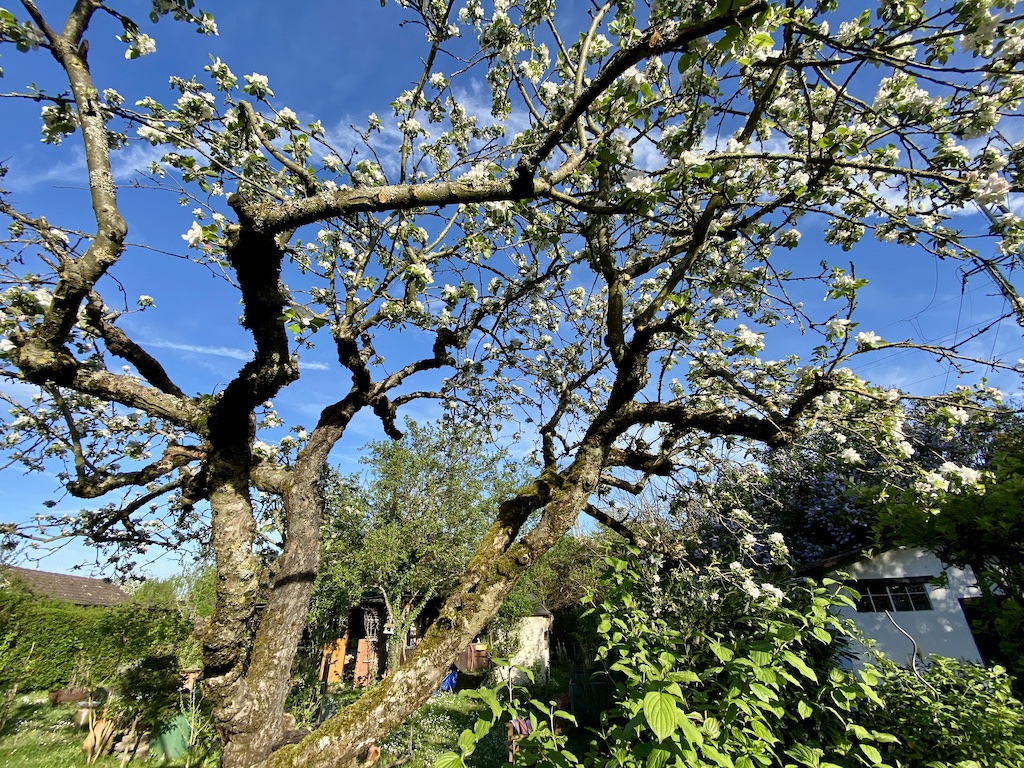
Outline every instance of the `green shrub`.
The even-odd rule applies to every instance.
[[[1011,680],[999,666],[989,669],[947,658],[930,656],[922,671],[907,670],[883,658],[878,660],[876,670],[880,677],[876,690],[882,703],[873,703],[865,708],[861,721],[865,726],[898,734],[899,744],[886,745],[885,756],[891,764],[913,768],[1017,768],[1024,765],[1024,716],[1020,702],[1011,695]]]
[[[117,669],[149,655],[184,647],[191,633],[190,623],[177,612],[155,609],[140,610],[140,605],[133,602],[110,608],[77,606],[59,601],[38,598],[16,589],[0,590],[0,626],[14,633],[15,639],[5,652],[6,663],[0,669],[0,689],[6,689],[19,677],[21,690],[48,690],[61,687],[72,681],[88,686],[112,680]]]
[[[180,683],[177,660],[172,656],[148,656],[121,670],[117,677],[117,695],[114,708],[123,725],[128,726],[139,722],[145,727],[152,728],[172,718],[182,710],[179,693]]]

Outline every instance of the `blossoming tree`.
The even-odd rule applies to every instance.
[[[1012,206],[1022,152],[1006,122],[1017,117],[1024,79],[1018,72],[1024,29],[1007,2],[976,0],[937,7],[891,0],[852,18],[839,17],[835,3],[704,0],[595,3],[588,15],[556,14],[553,0],[404,0],[397,5],[424,34],[406,89],[342,145],[318,121],[302,122],[258,72],[238,78],[221,59],[170,79],[174,99],[116,92],[92,76],[86,37],[116,27],[127,62],[154,52],[160,36],[111,0],[69,0],[65,17],[24,0],[16,12],[0,8],[0,40],[61,75],[65,85],[3,94],[42,103],[43,139],[54,144],[74,133],[84,148],[91,223],[61,223],[62,210],[28,213],[7,193],[0,204],[10,228],[3,268],[3,377],[37,388],[31,399],[8,389],[10,458],[34,470],[62,464],[65,490],[100,507],[6,532],[37,537],[76,535],[127,548],[208,539],[217,562],[217,608],[202,636],[206,682],[227,766],[342,765],[356,761],[435,689],[449,663],[496,611],[520,575],[587,510],[601,517],[600,490],[639,492],[647,480],[686,467],[697,473],[725,446],[786,443],[815,421],[839,421],[864,399],[890,408],[875,419],[879,443],[899,448],[896,399],[853,376],[845,363],[878,348],[915,344],[856,330],[856,297],[864,279],[828,254],[851,248],[867,233],[988,271],[1020,317],[1024,312],[1009,274],[1024,234]],[[322,502],[316,483],[355,414],[370,410],[394,436],[398,410],[415,398],[437,398],[456,416],[496,426],[518,421],[536,441],[541,470],[504,503],[433,628],[407,664],[300,743],[277,749],[285,694],[317,567]],[[222,276],[224,294],[238,300],[253,353],[228,383],[188,396],[174,371],[121,322],[131,308],[113,278],[145,252],[130,245],[125,189],[115,183],[111,159],[141,141],[165,150],[148,174],[195,211],[183,239],[195,270]],[[266,402],[299,382],[309,348],[327,348],[348,380],[321,402],[317,424],[280,437],[281,421]],[[153,0],[151,22],[169,16],[209,36],[218,26],[190,0]],[[766,344],[788,328],[814,339],[805,358],[765,356]],[[982,252],[960,233],[952,214],[978,205],[987,213]],[[808,266],[798,227],[811,214],[826,220],[823,248]],[[475,114],[461,98],[475,86],[490,94],[491,116]],[[424,343],[391,355],[384,344],[402,330]],[[272,564],[264,568],[263,530],[276,524]],[[955,363],[964,349],[918,346]],[[202,314],[184,290],[179,311]],[[801,302],[816,283],[814,311]],[[260,498],[277,499],[270,519]]]

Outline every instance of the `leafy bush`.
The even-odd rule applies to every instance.
[[[172,656],[150,656],[137,661],[119,672],[117,683],[117,697],[115,707],[119,719],[127,726],[137,723],[152,728],[172,718],[181,711],[179,692],[181,682],[176,658]]]
[[[57,601],[38,598],[16,589],[0,590],[0,626],[9,627],[16,639],[4,654],[7,661],[0,670],[0,689],[9,687],[19,674],[21,690],[47,690],[64,686],[74,677],[83,657],[89,659],[90,680],[78,681],[91,685],[112,679],[118,668],[152,654],[185,646],[192,629],[190,623],[176,611],[156,610],[140,610],[140,605],[133,602],[111,608],[83,607]],[[45,659],[46,663],[27,664],[30,652],[34,659]]]
[[[532,721],[534,731],[519,743],[521,764],[612,766],[717,765],[738,767],[801,765],[820,767],[876,765],[880,756],[879,746],[895,738],[854,724],[855,707],[876,699],[868,674],[859,678],[837,668],[835,641],[846,632],[832,608],[853,603],[835,582],[789,581],[784,592],[754,566],[754,546],[749,546],[745,563],[665,563],[654,557],[641,558],[635,549],[627,559],[610,558],[602,602],[595,607],[601,644],[599,655],[614,688],[613,705],[604,713],[585,756],[572,752],[566,735],[558,734],[557,719],[567,717],[541,702],[500,704],[497,693],[477,693],[491,709],[493,723],[502,708]],[[466,730],[458,741],[460,752],[444,756],[444,766],[459,767],[472,752],[477,732]]]
[[[837,664],[850,628],[835,615],[836,606],[852,606],[851,598],[836,582],[788,579],[774,585],[746,559],[742,562],[669,565],[634,551],[628,559],[610,558],[603,599],[595,608],[602,645],[599,654],[614,688],[614,700],[582,749],[556,728],[557,718],[569,719],[549,704],[494,689],[474,693],[491,711],[474,729],[462,731],[455,751],[444,754],[436,765],[451,768],[466,766],[479,738],[504,716],[530,719],[534,732],[521,740],[516,764],[570,766],[722,766],[728,768],[858,768],[1018,768],[1024,764],[1024,714],[1010,692],[1011,681],[1000,668],[988,669],[935,657],[922,675],[883,659],[857,673]]]
[[[899,734],[900,744],[885,745],[884,757],[895,765],[934,768],[956,767],[987,768],[1015,768],[1024,764],[1024,710],[1010,692],[1011,680],[999,666],[991,669],[942,657],[930,657],[923,673],[905,669],[883,658],[878,660],[875,670],[880,677],[876,691],[884,705],[875,702],[865,707],[861,722],[864,726]]]

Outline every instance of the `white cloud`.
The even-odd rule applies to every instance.
[[[237,348],[222,346],[211,346],[184,344],[167,341],[160,340],[147,342],[145,346],[167,349],[194,354],[219,356],[246,362],[252,358],[252,352]]]

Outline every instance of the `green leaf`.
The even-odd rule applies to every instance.
[[[713,739],[716,739],[719,735],[721,731],[720,723],[718,719],[714,717],[705,717],[704,721],[702,725],[702,729],[707,735]]]
[[[769,666],[772,662],[771,654],[763,651],[752,650],[749,655],[751,660],[758,666]]]
[[[805,702],[801,700],[797,704],[797,711],[801,718],[806,719],[810,717],[813,713],[812,707]]]
[[[646,768],[662,768],[668,761],[671,755],[668,751],[659,747],[655,747],[649,755],[646,761]]]
[[[495,717],[500,716],[503,711],[503,707],[498,700],[494,690],[487,688],[478,689],[476,696],[490,708]]]
[[[458,739],[457,745],[462,752],[464,757],[472,754],[475,749],[477,742],[474,732],[467,729],[462,731]]]
[[[751,728],[759,739],[770,744],[774,744],[777,740],[771,732],[763,722],[759,720],[753,720],[751,723]]]
[[[716,656],[723,662],[728,662],[735,656],[732,650],[718,643],[712,643],[711,649]]]
[[[702,745],[702,750],[706,757],[707,757],[723,768],[734,768],[733,761],[726,755],[720,752],[715,748],[709,744]]]
[[[663,740],[675,732],[678,722],[678,710],[675,698],[665,692],[651,691],[644,697],[643,706],[644,715],[651,730],[659,740]]]
[[[465,764],[461,756],[453,752],[446,752],[438,756],[433,763],[433,768],[465,768]]]
[[[881,754],[877,748],[869,744],[861,743],[859,746],[861,750],[868,758],[871,762],[872,765],[877,765],[883,762]]]
[[[829,632],[820,627],[814,627],[812,630],[812,634],[823,643],[830,644],[833,638]]]
[[[791,651],[785,651],[783,654],[784,661],[810,680],[817,682],[818,680],[817,674],[801,659],[797,655]]]
[[[701,732],[696,726],[690,716],[680,711],[678,717],[678,723],[682,730],[685,738],[690,745],[703,745],[704,738]]]
[[[795,744],[785,752],[801,764],[809,766],[812,768],[818,768],[821,756],[820,750],[816,750],[801,744]]]
[[[474,736],[478,741],[484,738],[489,732],[492,726],[492,722],[485,719],[478,719],[474,725]]]
[[[757,698],[766,703],[770,703],[778,699],[776,694],[764,685],[759,683],[750,683],[750,690]]]

